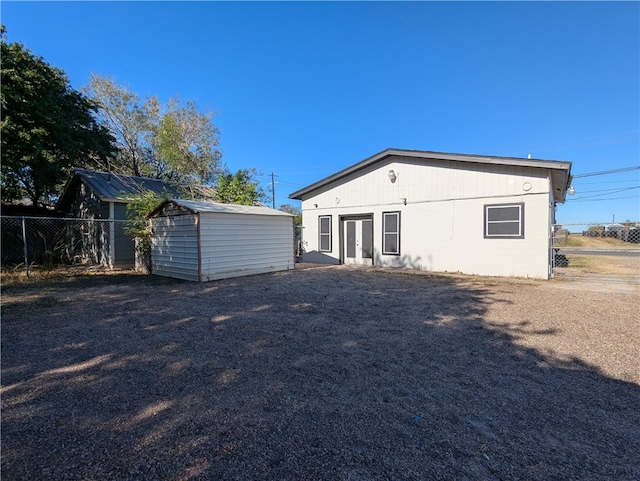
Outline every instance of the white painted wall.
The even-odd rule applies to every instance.
[[[150,220],[153,234],[152,251],[152,273],[159,275],[194,281],[199,281],[197,218],[195,214],[185,214],[187,215],[154,217]]]
[[[413,267],[422,270],[488,275],[548,278],[550,209],[549,202],[550,183],[547,170],[535,168],[465,163],[445,161],[407,161],[392,157],[389,162],[374,165],[326,188],[321,193],[302,200],[304,261],[338,263],[340,258],[339,222],[342,215],[373,214],[374,244],[374,265]],[[484,239],[484,204],[525,203],[525,239]],[[382,256],[382,212],[401,211],[401,256]],[[333,236],[332,252],[318,252],[318,217],[322,215],[331,215]],[[390,182],[388,173],[392,168],[398,178],[395,183]]]
[[[289,216],[200,213],[201,255],[201,281],[285,270],[294,268],[293,235],[293,217]]]

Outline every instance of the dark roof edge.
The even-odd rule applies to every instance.
[[[74,174],[88,173],[89,174],[93,173],[95,174],[108,175],[125,178],[135,179],[139,179],[143,181],[158,181],[176,185],[182,185],[176,181],[172,181],[150,177],[130,175],[105,171],[96,170],[81,168],[73,168],[72,170]]]
[[[548,160],[478,155],[462,154],[389,148],[363,160],[332,175],[320,180],[289,195],[289,198],[301,200],[302,196],[333,182],[365,168],[388,157],[395,156],[410,158],[421,158],[426,159],[449,160],[463,162],[469,162],[499,165],[514,165],[518,166],[565,170],[569,173],[571,168],[571,162],[567,161]]]

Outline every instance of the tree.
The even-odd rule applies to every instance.
[[[217,147],[219,143],[219,132],[212,122],[213,112],[201,113],[194,102],[188,101],[181,105],[179,99],[173,98],[169,100],[165,111],[160,114],[158,121],[153,127],[151,142],[155,153],[156,171],[164,177],[187,185],[198,184],[203,185],[211,183],[220,169],[221,153]]]
[[[25,196],[32,200],[34,206],[48,202],[56,195],[59,188],[69,176],[72,167],[82,167],[108,158],[114,151],[113,138],[106,129],[99,125],[93,115],[97,107],[83,95],[71,87],[65,73],[36,56],[19,43],[7,43],[6,32],[3,26],[1,36],[1,66],[2,84],[1,99],[2,119],[0,124],[1,136],[1,175],[2,195],[3,201],[16,200]]]
[[[187,186],[195,193],[194,186],[210,184],[220,170],[221,154],[219,147],[219,131],[212,121],[214,114],[210,112],[200,112],[193,101],[183,103],[177,98],[171,98],[164,107],[155,96],[143,101],[126,86],[119,85],[109,77],[103,77],[93,74],[85,90],[100,107],[99,118],[117,140],[118,154],[109,167],[109,171],[171,180]]]
[[[281,205],[279,210],[294,215],[294,227],[298,227],[298,226],[302,225],[302,212],[296,207],[290,204]]]
[[[256,175],[256,171],[252,169],[240,169],[234,174],[228,171],[219,174],[216,185],[217,197],[218,202],[245,205],[254,205],[266,199],[266,195],[257,182],[253,180],[253,176]]]
[[[142,103],[138,95],[130,91],[128,87],[118,84],[108,76],[102,77],[92,74],[84,91],[96,104],[99,108],[96,114],[98,121],[112,134],[116,141],[117,149],[115,155],[106,162],[102,167],[105,171],[137,176],[149,176],[151,172],[150,168],[145,168],[151,153],[151,148],[147,141],[148,133],[151,129],[152,119],[158,115],[159,103],[156,98],[151,98]]]

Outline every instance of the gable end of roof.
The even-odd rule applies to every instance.
[[[391,157],[398,157],[408,159],[441,160],[475,163],[490,165],[505,165],[549,169],[555,173],[551,175],[554,186],[554,199],[558,202],[563,202],[570,180],[571,162],[563,161],[493,156],[447,153],[389,148],[348,167],[338,172],[290,194],[288,198],[301,200],[305,196],[332,183],[340,180],[350,175]]]

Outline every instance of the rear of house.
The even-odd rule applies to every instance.
[[[245,206],[199,201],[171,200],[162,204],[150,216],[152,231],[152,273],[160,275],[195,281],[204,281],[285,270],[294,268],[293,233],[293,215],[261,206]]]
[[[429,271],[454,272],[483,275],[547,278],[551,275],[553,259],[550,247],[551,226],[555,221],[556,203],[563,202],[570,179],[570,162],[563,162],[388,149],[294,193],[289,197],[302,200],[304,261],[311,262],[406,267]]]

